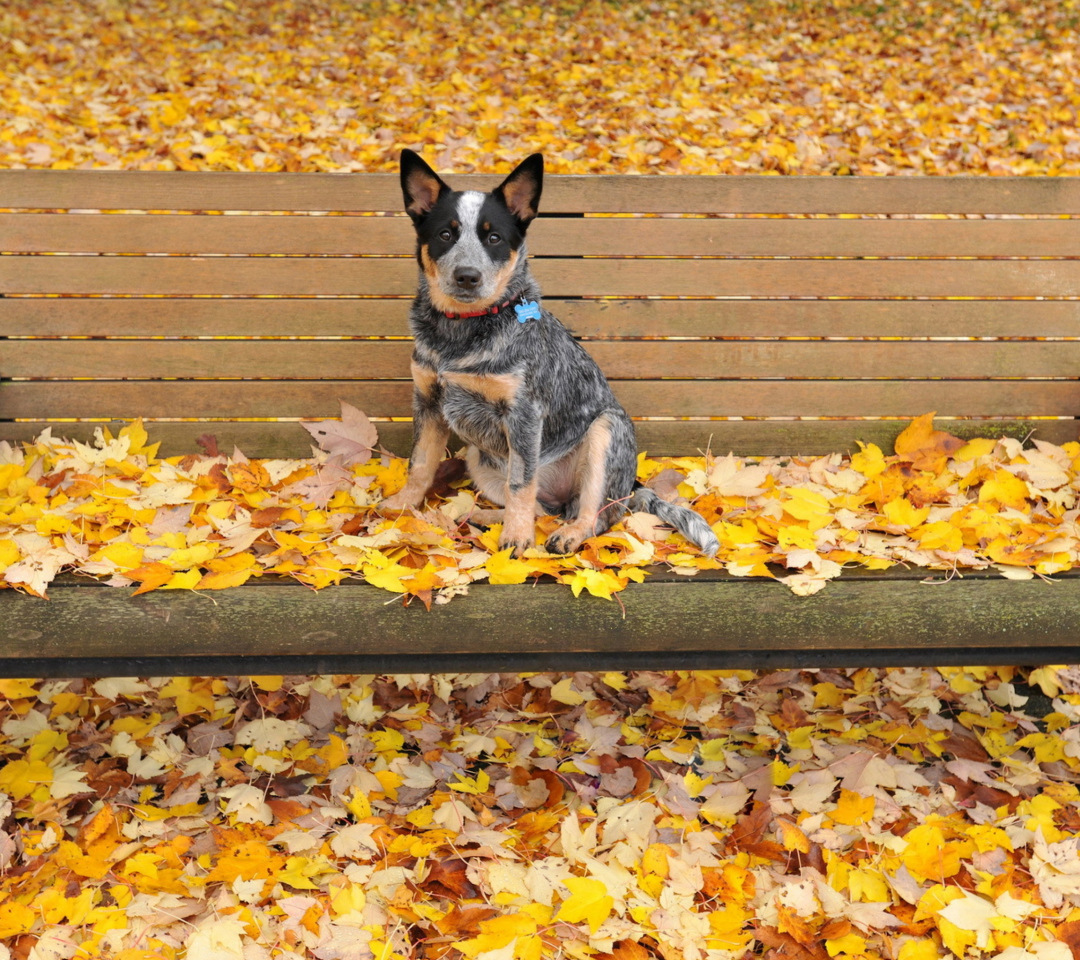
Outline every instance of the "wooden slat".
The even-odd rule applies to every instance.
[[[690,336],[765,337],[848,337],[869,336],[910,337],[1080,337],[1080,301],[978,301],[572,300],[547,297],[544,304],[580,337]],[[402,299],[130,298],[0,298],[0,336],[407,336],[410,299]]]
[[[736,667],[911,666],[1014,663],[1019,653],[1025,664],[1066,663],[1080,658],[1080,578],[1063,578],[1056,584],[960,578],[931,587],[919,582],[924,571],[908,571],[904,579],[836,580],[815,597],[801,598],[775,582],[736,579],[630,584],[618,604],[588,597],[573,600],[564,585],[545,583],[528,588],[479,584],[467,596],[428,612],[418,603],[406,609],[369,584],[346,584],[316,593],[298,585],[264,583],[215,593],[213,604],[190,591],[160,591],[132,598],[130,590],[88,585],[53,586],[49,602],[0,590],[0,676],[161,675],[248,673],[335,673],[732,668]]]
[[[742,341],[628,340],[584,344],[609,379],[706,378],[882,378],[927,379],[932,378],[1075,377],[1080,369],[1080,342],[986,341]],[[234,378],[291,379],[408,378],[412,342],[379,340],[322,341],[244,340],[52,340],[9,340],[2,348],[4,376],[18,378]]]
[[[536,256],[715,256],[754,257],[871,256],[886,257],[999,256],[1080,256],[1080,220],[826,220],[601,218],[573,219],[540,217],[529,230],[529,251]],[[408,217],[362,217],[133,215],[101,216],[41,214],[0,214],[0,246],[3,252],[35,253],[48,252],[96,253],[393,255],[412,256],[416,238]]]
[[[1036,416],[1075,416],[1080,414],[1080,381],[890,381],[880,380],[862,381],[691,381],[661,380],[657,381],[615,381],[612,389],[632,416],[851,417],[910,417],[933,409],[943,416],[1023,417]],[[373,417],[411,416],[411,383],[407,381],[322,381],[49,381],[0,383],[0,419],[106,418],[119,417],[179,418],[338,417],[340,399],[353,404]]]
[[[408,336],[408,314],[412,299],[246,298],[211,299],[207,298],[42,298],[0,298],[0,336],[246,336]]]
[[[821,297],[1080,297],[1080,260],[983,261],[975,260],[793,260],[577,259],[546,258],[532,261],[533,272],[548,296],[746,296]],[[208,295],[339,295],[410,296],[416,292],[416,262],[402,258],[250,258],[26,256],[0,256],[0,293],[19,294],[44,293]]]
[[[549,175],[545,180],[542,209],[548,212],[788,213],[927,213],[1080,214],[1080,183],[1069,177],[845,177]],[[398,174],[301,173],[297,174],[213,172],[0,170],[0,208],[57,209],[398,211],[402,205]],[[445,174],[453,189],[492,189],[502,176]]]
[[[638,421],[635,425],[638,449],[657,456],[691,455],[708,450],[718,454],[734,453],[741,456],[806,456],[856,452],[858,441],[875,444],[889,452],[907,420],[786,421],[749,420],[745,421]],[[153,441],[161,441],[160,456],[182,455],[200,451],[195,439],[207,433],[215,435],[223,451],[237,447],[250,457],[282,458],[311,456],[311,435],[296,422],[203,421],[199,422],[151,422],[146,425]],[[1018,439],[1037,438],[1060,444],[1080,438],[1080,424],[1075,420],[937,420],[935,426],[962,438],[1011,436]],[[378,422],[379,444],[404,457],[411,448],[412,424],[407,422]],[[30,441],[51,425],[45,421],[0,423],[0,439]],[[53,435],[86,441],[93,438],[96,423],[51,423]],[[448,449],[457,450],[462,444],[452,438]],[[114,421],[113,433],[125,423]]]

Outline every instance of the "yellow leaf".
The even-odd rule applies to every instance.
[[[931,937],[907,939],[900,948],[897,960],[939,960],[940,955],[937,947]]]
[[[531,576],[536,576],[539,572],[526,561],[511,558],[512,548],[508,548],[492,555],[483,565],[489,572],[489,582],[495,584],[518,584],[523,583]]]
[[[20,550],[13,539],[7,538],[0,538],[0,573],[19,560],[21,556]]]
[[[854,933],[849,933],[843,937],[825,941],[826,949],[830,957],[834,957],[841,953],[854,956],[866,953],[866,939]]]
[[[982,457],[988,456],[994,451],[998,441],[986,438],[975,438],[956,451],[954,457],[957,461],[966,462]]]
[[[579,596],[582,589],[586,589],[591,595],[609,600],[613,599],[612,594],[623,589],[627,582],[608,570],[580,569],[567,581],[571,587],[575,597]]]
[[[203,565],[215,555],[217,548],[212,542],[202,542],[187,548],[178,549],[163,560],[174,570],[189,570],[190,568]]]
[[[461,772],[457,773],[460,779],[458,782],[448,784],[449,789],[469,794],[480,795],[486,793],[490,786],[490,778],[486,772],[481,770],[477,775],[475,779],[465,777]]]
[[[1028,491],[1026,483],[1005,469],[998,469],[992,478],[987,480],[983,483],[979,493],[979,503],[991,501],[1020,510],[1025,510],[1028,505],[1027,501]]]
[[[143,548],[128,542],[112,542],[91,556],[91,560],[107,560],[112,562],[122,569],[133,569],[142,566]]]
[[[610,916],[615,900],[608,894],[605,884],[598,880],[590,878],[571,877],[563,881],[572,895],[562,903],[555,919],[572,924],[584,920],[588,922],[591,934],[595,934],[600,925]]]
[[[0,904],[0,939],[7,938],[30,932],[37,918],[37,913],[25,905],[11,901]]]
[[[53,782],[53,769],[41,760],[16,759],[5,763],[0,769],[0,789],[16,800],[20,800],[28,796],[41,786],[46,786]]]
[[[551,698],[559,702],[574,706],[582,703],[586,700],[584,696],[573,688],[573,676],[568,676],[558,683],[551,687],[550,694]]]
[[[360,821],[372,816],[372,807],[368,795],[360,790],[355,791],[351,800],[346,804],[346,808]]]
[[[884,503],[883,512],[890,524],[906,528],[918,526],[926,520],[930,511],[930,507],[916,508],[904,497]]]
[[[841,789],[837,808],[830,814],[835,822],[852,826],[865,824],[872,818],[875,807],[875,800],[874,796],[864,797],[857,792]]]
[[[530,916],[521,912],[495,917],[480,922],[480,933],[477,937],[458,942],[455,946],[465,957],[476,958],[480,954],[504,948],[518,938],[530,937],[537,932],[537,922]]]
[[[882,450],[874,444],[865,444],[858,442],[861,451],[851,456],[851,467],[870,479],[884,472],[887,466]]]
[[[37,696],[37,691],[34,685],[34,681],[25,679],[0,679],[0,697],[7,699],[17,699],[28,698]]]
[[[250,676],[248,679],[262,690],[268,692],[275,692],[283,687],[284,677],[279,675],[272,676],[269,675],[265,676]]]

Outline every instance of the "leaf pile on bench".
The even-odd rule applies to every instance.
[[[322,445],[310,459],[262,460],[220,454],[212,437],[205,438],[206,454],[159,459],[140,421],[124,427],[116,437],[101,427],[95,444],[57,439],[48,431],[23,449],[0,443],[0,571],[4,584],[41,596],[62,570],[107,577],[112,585],[152,589],[222,589],[267,574],[287,575],[317,589],[357,576],[380,588],[434,602],[447,602],[477,580],[510,585],[548,574],[574,590],[606,598],[647,575],[649,565],[666,564],[682,575],[720,568],[735,576],[775,577],[800,594],[813,594],[850,564],[878,570],[899,563],[947,571],[996,567],[1005,577],[1024,578],[1068,571],[1077,561],[1076,489],[1080,484],[1080,445],[984,438],[965,442],[932,427],[932,413],[916,419],[901,433],[890,456],[871,443],[852,456],[772,458],[703,457],[639,458],[639,476],[667,497],[685,497],[712,525],[722,544],[716,559],[704,558],[650,514],[636,513],[571,556],[555,557],[537,548],[519,560],[498,549],[499,526],[483,529],[467,522],[477,502],[458,459],[445,460],[425,510],[387,518],[372,507],[404,484],[408,462],[390,455],[371,456],[376,433],[362,413],[343,406],[346,419],[305,424]],[[547,516],[538,520],[540,543],[560,522]]]

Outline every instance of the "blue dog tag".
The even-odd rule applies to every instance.
[[[517,315],[518,322],[524,323],[531,319],[541,319],[540,307],[536,301],[527,301],[527,302],[515,305],[515,311]]]

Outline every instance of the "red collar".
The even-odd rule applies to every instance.
[[[498,314],[500,312],[521,299],[521,294],[499,305],[494,305],[481,311],[458,313],[451,313],[443,312],[444,317],[448,319],[459,319]]]

